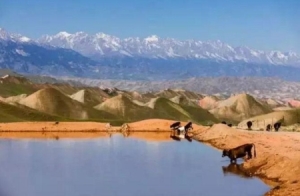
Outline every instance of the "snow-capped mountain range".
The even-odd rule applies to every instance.
[[[88,74],[95,71],[97,63],[89,58],[82,55],[75,51],[68,49],[59,48],[51,46],[43,46],[35,41],[28,38],[24,36],[17,34],[11,34],[7,32],[3,29],[0,29],[0,68],[4,69],[8,69],[22,73],[40,74],[51,75],[58,75],[62,76],[71,75],[83,76],[84,73]]]
[[[277,77],[290,80],[300,81],[300,56],[292,52],[286,52],[274,51],[268,52],[251,49],[247,47],[233,47],[220,41],[213,41],[203,42],[195,40],[188,40],[184,41],[168,38],[164,39],[157,36],[152,36],[144,38],[131,38],[121,39],[117,37],[100,33],[92,35],[82,32],[71,34],[64,31],[52,36],[46,35],[36,40],[17,34],[9,33],[3,29],[0,29],[0,68],[10,69],[17,72],[27,74],[40,74],[54,76],[78,77],[100,79],[153,80],[185,79],[193,77],[212,76],[238,76]]]
[[[187,40],[183,41],[170,38],[163,39],[155,35],[144,38],[132,37],[123,39],[102,33],[98,33],[93,36],[83,32],[79,32],[72,34],[65,32],[61,32],[55,35],[46,35],[37,40],[39,43],[48,44],[59,47],[72,49],[86,56],[93,57],[96,59],[103,57],[120,56],[149,58],[161,58],[168,59],[173,58],[214,60],[218,62],[240,62],[262,64],[287,65],[292,66],[300,66],[300,56],[293,52],[287,52],[273,51],[267,52],[259,50],[254,50],[247,47],[233,47],[220,41],[212,41],[204,42],[196,40]]]
[[[0,40],[5,41],[23,42],[25,43],[26,42],[31,42],[31,39],[27,37],[23,36],[19,34],[15,34],[9,33],[2,28],[0,28]]]

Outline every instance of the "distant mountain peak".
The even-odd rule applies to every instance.
[[[145,38],[144,40],[147,42],[158,42],[159,41],[159,37],[156,35],[152,35],[150,36]]]
[[[9,39],[12,37],[10,35],[5,29],[1,28],[0,29],[0,39],[5,39],[3,40]]]
[[[234,47],[220,40],[210,41],[205,42],[197,40],[179,40],[171,38],[161,38],[156,35],[151,35],[142,39],[138,37],[131,37],[123,39],[100,32],[94,35],[90,35],[83,32],[79,32],[72,34],[60,33],[64,35],[58,38],[55,36],[45,36],[38,40],[38,42],[55,46],[72,49],[86,56],[95,58],[110,57],[114,56],[119,57],[125,56],[130,57],[143,57],[157,59],[157,58],[166,59],[174,58],[193,59],[202,59],[212,60],[218,62],[241,62],[257,64],[288,65],[289,66],[300,66],[300,56],[293,52],[288,52],[272,51],[268,52],[264,51],[251,49],[243,46]]]
[[[131,37],[123,39],[118,37],[100,32],[94,35],[90,35],[84,32],[69,33],[65,31],[60,32],[54,35],[46,35],[36,40],[32,40],[27,37],[17,34],[12,34],[1,28],[0,33],[0,68],[10,69],[22,73],[28,73],[61,76],[71,76],[92,78],[113,79],[164,80],[175,79],[184,79],[192,77],[207,76],[267,76],[278,77],[293,80],[300,80],[298,74],[300,70],[300,56],[293,52],[283,52],[275,50],[268,52],[241,46],[235,47],[219,40],[213,41],[185,40],[180,40],[172,38],[163,38],[153,35],[141,38],[137,37]]]
[[[55,35],[58,37],[67,37],[71,36],[71,34],[65,31],[61,31],[63,32],[59,32],[59,33]]]
[[[31,42],[32,40],[30,38],[23,36],[19,34],[14,34],[10,33],[3,28],[0,28],[0,41],[1,39],[4,40],[10,41],[25,42]]]

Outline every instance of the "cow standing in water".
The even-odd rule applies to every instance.
[[[224,149],[223,152],[222,157],[228,156],[230,158],[230,162],[232,163],[235,162],[236,164],[236,160],[239,158],[242,158],[246,156],[246,155],[248,156],[248,160],[252,158],[252,153],[251,151],[253,146],[254,148],[254,157],[256,157],[256,152],[255,145],[253,144],[245,144],[228,150]]]
[[[176,140],[180,141],[180,138],[184,138],[191,142],[193,140],[188,136],[188,132],[191,130],[193,130],[192,123],[193,122],[189,122],[184,126],[180,126],[181,124],[179,121],[174,123],[169,127],[172,129],[172,133],[170,137],[171,137]]]

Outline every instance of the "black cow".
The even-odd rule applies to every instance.
[[[175,134],[175,130],[177,135],[178,133],[179,135],[179,131],[178,128],[179,128],[181,124],[182,123],[178,121],[170,125],[170,130],[171,128],[172,132],[171,136],[174,136]]]
[[[220,122],[223,124],[228,124],[224,121]]]
[[[271,124],[268,124],[266,127],[266,131],[271,131],[271,127],[272,129]]]
[[[256,157],[256,152],[255,145],[253,144],[247,143],[249,144],[244,144],[240,146],[236,147],[232,149],[227,149],[229,150],[224,149],[223,152],[222,157],[227,156],[231,159],[230,160],[231,163],[234,162],[236,163],[236,161],[238,158],[242,158],[246,156],[247,155],[249,160],[250,159],[252,158],[252,154],[251,151],[253,146],[254,148],[254,157]]]
[[[179,122],[176,122],[170,125],[171,130],[172,129],[176,129],[180,126],[181,122],[177,121]]]
[[[228,124],[229,127],[232,127],[232,124]]]
[[[278,131],[281,126],[281,122],[278,122],[274,124],[274,128],[277,133]]]
[[[250,122],[249,120],[247,123],[248,130],[251,130],[252,124],[251,120]]]

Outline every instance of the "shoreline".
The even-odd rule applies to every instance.
[[[242,168],[248,173],[259,178],[265,183],[270,186],[270,191],[264,194],[266,196],[284,195],[295,196],[300,195],[300,134],[289,132],[272,132],[252,131],[240,130],[228,127],[227,125],[217,124],[203,131],[199,131],[194,137],[195,140],[209,145],[220,150],[231,148],[247,143],[253,143],[255,144],[257,156],[245,162],[241,163]],[[223,158],[225,158],[229,160],[228,156]]]
[[[216,124],[211,127],[205,126],[201,126],[194,124],[193,139],[206,144],[219,150],[229,148],[233,148],[242,144],[251,143],[255,144],[257,156],[246,162],[241,163],[243,170],[252,176],[258,177],[266,184],[270,186],[270,191],[264,194],[265,196],[281,195],[300,196],[300,134],[295,132],[274,132],[252,131],[242,130],[229,127],[223,124]],[[84,122],[60,122],[58,125],[53,122],[19,122],[15,123],[0,123],[0,138],[5,138],[20,139],[24,138],[43,139],[80,138],[110,137],[114,133],[123,133],[121,127],[111,127],[109,130],[105,127],[106,123]],[[170,120],[151,119],[132,123],[128,123],[129,129],[129,135],[125,134],[124,137],[135,137],[143,139],[150,139],[154,141],[165,140],[169,140],[170,126],[174,121]],[[164,135],[158,136],[159,132]],[[228,156],[223,159],[227,159],[229,164]]]

